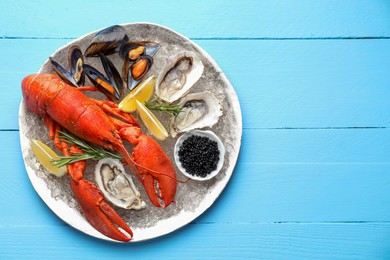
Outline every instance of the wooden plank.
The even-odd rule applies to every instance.
[[[252,223],[248,224],[234,223],[220,223],[218,224],[202,224],[188,225],[180,230],[161,238],[145,242],[133,244],[126,244],[110,243],[91,238],[67,226],[12,226],[0,227],[0,258],[9,259],[27,259],[46,258],[50,259],[65,258],[78,259],[129,258],[142,259],[167,258],[174,259],[178,258],[199,259],[329,259],[388,259],[389,255],[390,223],[341,223],[333,224],[329,223],[295,224]]]
[[[260,164],[389,164],[390,140],[389,133],[390,129],[364,129],[342,130],[276,130],[262,130],[244,129],[241,149],[239,161],[243,163]],[[0,131],[0,137],[6,138],[0,150],[1,154],[8,155],[9,149],[13,149],[14,155],[19,155],[19,131]],[[6,162],[8,166],[11,166],[11,162]]]
[[[390,75],[387,70],[390,66],[390,40],[341,41],[337,40],[315,41],[204,41],[197,40],[198,44],[206,50],[215,59],[232,83],[239,97],[243,115],[243,124],[245,128],[316,128],[361,127],[390,127],[390,111],[389,107],[390,93],[389,83]],[[17,122],[18,109],[21,98],[20,82],[24,75],[36,72],[44,61],[58,48],[69,40],[0,40],[0,53],[5,61],[0,66],[2,79],[0,87],[6,94],[0,96],[0,111],[3,116],[0,125],[0,129],[18,129]],[[238,66],[237,60],[246,61],[244,66]],[[230,58],[233,52],[237,59]],[[237,49],[246,51],[237,53]]]
[[[267,130],[271,134],[264,135],[265,130],[244,130],[244,141],[238,164],[229,185],[209,211],[195,222],[198,223],[230,222],[249,223],[253,222],[326,221],[388,221],[387,213],[390,209],[390,165],[388,157],[390,146],[388,141],[389,130],[282,130]],[[1,148],[0,156],[3,160],[3,179],[8,180],[0,183],[0,195],[3,199],[2,206],[8,213],[0,215],[0,223],[11,225],[42,225],[46,223],[57,225],[64,225],[45,205],[36,194],[30,183],[25,170],[19,147],[19,133],[15,131],[0,131]],[[247,139],[258,140],[256,146]],[[28,212],[28,218],[20,212]],[[263,145],[263,139],[268,141]],[[380,146],[386,141],[387,145]]]
[[[4,61],[0,66],[0,76],[3,80],[0,86],[4,88],[5,94],[0,96],[0,114],[2,115],[2,119],[0,123],[0,129],[18,129],[18,118],[19,106],[22,99],[21,86],[22,79],[27,75],[37,72],[43,64],[53,52],[67,43],[70,39],[50,40],[4,40],[0,40],[0,55],[3,55]]]
[[[7,212],[7,214],[1,214],[3,219],[2,218],[3,224],[7,223],[10,225],[25,225],[36,224],[38,219],[42,223],[61,225],[64,223],[44,204],[32,186],[25,169],[20,147],[19,132],[7,131],[0,131],[0,139],[5,146],[2,146],[0,153],[0,157],[2,160],[3,167],[1,171],[2,174],[7,181],[0,184],[3,212]]]
[[[243,126],[249,128],[340,127],[362,127],[389,126],[390,111],[389,107],[390,91],[389,85],[390,75],[386,70],[390,65],[390,45],[387,40],[353,41],[323,40],[325,41],[253,41],[237,42],[227,41],[222,44],[207,41],[199,42],[202,47],[211,54],[225,73],[238,93],[243,115]],[[233,53],[238,59],[231,59],[229,53]],[[236,53],[236,49],[245,51]]]
[[[343,164],[347,163],[351,164],[384,163],[389,163],[390,143],[390,138],[389,133],[390,129],[384,129],[282,129],[278,130],[270,129],[244,129],[242,143],[242,148],[240,154],[240,160],[245,160],[242,162],[259,163],[268,163],[281,164],[290,163],[313,164]]]
[[[90,32],[115,24],[144,21],[165,25],[191,38],[259,38],[263,39],[272,38],[321,38],[390,37],[390,24],[388,14],[390,10],[390,4],[386,1],[356,1],[350,0],[340,1],[334,0],[330,1],[324,0],[314,2],[301,0],[297,1],[286,1],[282,0],[266,1],[227,2],[222,0],[210,1],[194,1],[190,2],[182,0],[168,4],[162,1],[154,0],[144,2],[126,1],[116,1],[92,3],[74,0],[70,1],[59,1],[48,5],[46,1],[42,0],[32,2],[24,0],[16,2],[8,0],[0,2],[0,10],[6,10],[0,18],[1,30],[0,37],[35,37],[76,38]]]
[[[389,155],[390,149],[389,127],[390,37],[390,3],[386,1],[349,0],[287,1],[283,0],[231,2],[219,0],[190,2],[181,0],[170,3],[154,0],[144,2],[118,1],[87,3],[73,0],[50,3],[40,0],[34,2],[23,0],[16,2],[5,0],[0,2],[0,23],[1,87],[3,93],[0,97],[0,141],[1,174],[0,191],[2,211],[0,215],[0,259],[56,258],[83,259],[136,257],[134,258],[251,259],[390,259],[388,242],[390,237],[389,207],[390,203]],[[20,98],[20,82],[24,75],[35,72],[51,53],[63,44],[84,34],[110,25],[141,20],[163,24],[193,39],[213,56],[234,85],[239,97],[243,114],[244,128],[240,158],[231,181],[216,203],[202,216],[189,225],[165,237],[143,243],[126,245],[109,243],[91,238],[70,227],[57,218],[38,197],[28,180],[20,153],[17,114]]]
[[[389,221],[387,213],[390,209],[389,189],[390,181],[388,174],[390,168],[390,164],[260,164],[245,164],[240,161],[237,166],[232,179],[225,191],[209,211],[194,222],[199,223],[222,223],[226,222],[243,223],[266,222],[334,222],[384,221]]]
[[[27,40],[21,39],[0,39],[0,52],[3,57],[5,62],[0,65],[0,70],[3,75],[12,74],[16,72],[31,73],[37,72],[45,61],[58,49],[66,44],[72,40],[68,39],[44,39],[46,40],[38,39],[33,40],[29,39]]]
[[[328,129],[315,130],[317,129],[275,130],[244,129],[240,159],[247,163],[272,163],[276,164],[297,163],[313,164],[320,163],[329,163],[333,164],[348,163],[354,164],[359,163],[389,163],[389,158],[387,155],[390,151],[390,144],[389,129],[340,129],[336,130]],[[12,132],[8,133],[3,131],[0,135],[14,135],[15,142],[17,141],[18,132]],[[2,152],[7,152],[8,147],[3,145]],[[11,146],[15,146],[15,143],[8,143]],[[10,142],[8,139],[4,142]]]

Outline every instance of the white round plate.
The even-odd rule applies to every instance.
[[[177,52],[186,50],[195,52],[202,61],[205,67],[202,77],[191,90],[190,94],[207,90],[212,91],[221,103],[224,115],[220,117],[219,122],[210,129],[220,137],[226,148],[225,161],[221,172],[213,179],[202,182],[190,181],[184,184],[178,183],[175,202],[165,208],[154,207],[150,202],[142,186],[135,177],[133,179],[147,205],[146,209],[140,211],[126,210],[114,207],[118,213],[129,225],[132,229],[134,234],[132,242],[147,240],[167,234],[189,223],[199,216],[214,203],[227,184],[233,172],[240,150],[242,131],[242,120],[240,106],[236,93],[224,74],[212,58],[199,46],[187,38],[168,28],[156,24],[144,23],[132,23],[121,25],[125,28],[130,41],[153,41],[159,43],[161,47],[154,57],[154,63],[146,78],[150,75],[157,75],[167,60]],[[30,147],[31,138],[38,139],[53,147],[52,141],[48,138],[48,132],[41,118],[27,110],[23,99],[20,104],[19,117],[20,137],[21,147],[27,173],[35,190],[52,211],[64,221],[75,228],[91,236],[105,240],[114,241],[94,229],[86,220],[72,194],[69,183],[69,175],[58,178],[47,173],[37,161]],[[67,58],[68,49],[74,45],[78,45],[83,53],[98,30],[71,42],[56,51],[51,57],[68,69]],[[159,142],[173,162],[173,150],[176,139],[170,137],[166,140]],[[93,182],[93,170],[96,162],[91,161],[87,163],[85,178]],[[121,72],[122,62],[116,53],[108,57]],[[103,71],[98,58],[87,58],[85,62]],[[50,64],[47,60],[38,73],[55,73]],[[168,125],[169,119],[167,115],[162,112],[156,112],[157,117],[161,118],[164,125]],[[185,180],[184,175],[176,168],[177,178]],[[126,166],[126,171],[131,173],[130,169]],[[128,150],[133,149],[128,144]]]

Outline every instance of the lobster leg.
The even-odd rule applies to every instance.
[[[103,111],[109,114],[114,115],[120,118],[126,122],[131,124],[134,125],[139,126],[138,122],[131,114],[123,112],[119,109],[118,108],[118,104],[112,101],[111,102],[110,96],[102,92],[101,93],[105,95],[108,100],[99,100],[91,98],[90,99],[97,105],[101,108],[103,109]],[[78,87],[77,90],[82,91],[96,91],[100,92],[98,88],[94,86],[81,86],[83,87]]]
[[[135,146],[132,155],[132,159],[138,171],[135,173],[142,183],[152,203],[157,207],[167,207],[174,199],[176,191],[176,175],[175,170],[169,158],[158,143],[151,137],[143,134],[140,128],[123,122],[114,118],[110,118],[118,130],[120,136]]]
[[[122,154],[128,163],[132,162],[131,157],[126,150],[115,127],[107,117],[106,113],[111,113],[125,121],[137,125],[135,119],[122,113],[118,112],[118,108],[109,102],[102,102],[98,105],[79,91],[62,81],[58,76],[49,74],[37,74],[25,77],[22,82],[22,87],[23,97],[29,110],[38,115],[42,115],[49,130],[50,134],[50,138],[54,140],[55,146],[66,156],[74,152],[80,152],[76,146],[69,147],[67,143],[61,140],[58,133],[60,129],[66,129],[80,138],[92,143],[108,149],[112,149],[116,150]],[[79,203],[88,221],[98,230],[104,234],[114,239],[125,241],[129,241],[132,236],[131,230],[127,225],[109,205],[104,200],[103,196],[95,185],[83,179],[85,166],[85,161],[80,161],[67,166],[71,180],[71,185],[75,198]],[[96,90],[92,87],[82,87],[81,90]],[[126,231],[128,235],[124,234]]]
[[[43,118],[49,130],[49,135],[50,137],[53,141],[56,148],[61,151],[64,155],[65,156],[70,156],[72,152],[73,153],[82,153],[82,152],[76,145],[72,145],[69,150],[69,147],[67,143],[60,140],[59,136],[59,132],[61,128],[56,122],[49,117],[50,116],[45,115]],[[86,163],[85,161],[80,161],[68,165],[67,167],[70,175],[73,180],[78,181],[82,179],[84,175],[84,171]]]
[[[109,114],[116,116],[125,122],[134,126],[140,126],[139,123],[131,114],[123,112],[119,109],[118,110],[118,106],[115,102],[104,100],[98,100],[92,99],[97,105],[103,109],[103,111]]]
[[[132,231],[126,223],[116,212],[111,206],[104,201],[104,197],[96,186],[92,183],[83,179],[83,173],[86,165],[86,161],[80,161],[68,165],[68,171],[71,178],[71,187],[75,197],[79,204],[86,218],[90,224],[103,234],[113,239],[126,242],[130,241],[133,235]],[[66,156],[68,156],[73,153],[83,153],[76,145],[73,145],[69,148],[67,143],[60,140],[58,131],[60,130],[60,126],[49,117],[45,116],[44,118],[45,122],[49,129],[50,137],[54,142],[56,147]]]

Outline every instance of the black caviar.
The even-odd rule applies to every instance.
[[[217,142],[207,137],[192,135],[183,142],[180,148],[178,153],[180,162],[187,172],[191,175],[201,177],[205,177],[213,171],[216,170],[219,159],[220,151],[219,151]]]

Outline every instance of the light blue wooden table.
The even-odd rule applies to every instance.
[[[0,259],[31,258],[57,258],[85,259],[89,258],[148,259],[192,258],[205,259],[245,259],[254,258],[277,259],[390,259],[390,1],[383,0],[361,1],[303,1],[219,1],[98,1],[94,3],[77,1],[2,1],[0,3],[0,70],[2,95],[0,95],[0,163],[1,167],[0,196]],[[44,61],[58,48],[70,41],[92,31],[112,25],[138,21],[154,22],[166,26],[192,39],[209,53],[224,71],[238,94],[243,115],[243,136],[241,153],[231,181],[215,204],[199,218],[178,231],[151,241],[133,244],[114,244],[87,236],[64,223],[44,204],[31,185],[26,173],[20,149],[18,122],[18,110],[21,99],[20,81],[25,75],[36,72]]]

